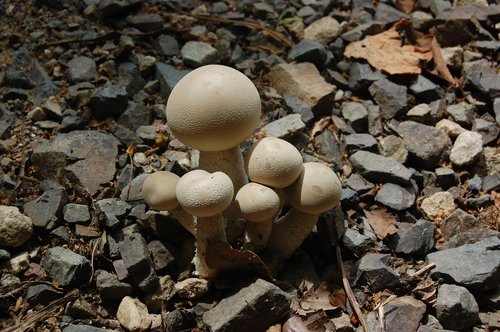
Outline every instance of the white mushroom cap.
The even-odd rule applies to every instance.
[[[250,79],[238,71],[230,67],[219,65],[207,65],[194,70],[182,78],[175,86],[168,99],[166,108],[167,122],[174,135],[187,146],[203,151],[217,151],[226,150],[236,146],[253,133],[261,114],[261,101],[258,91]]]
[[[210,173],[202,170],[195,170],[187,173],[181,177],[177,185],[176,194],[178,202],[185,211],[197,217],[209,217],[214,216],[221,212],[229,206],[233,199],[234,191],[232,182],[226,174],[221,172]]]
[[[285,189],[286,196],[290,204],[296,209],[302,212],[313,215],[317,215],[335,207],[339,203],[341,196],[341,183],[334,171],[324,164],[316,162],[308,162],[303,164],[303,169],[297,180],[290,186]]]
[[[280,199],[277,193],[273,189],[257,183],[248,183],[238,191],[235,197],[236,204],[237,204],[243,217],[249,221],[254,222],[262,222],[269,221],[278,211],[280,207]]]
[[[248,151],[245,157],[245,170],[250,180],[262,184],[277,188],[283,188],[292,184],[298,177],[302,170],[302,157],[299,151],[291,144],[285,140],[273,137],[266,137],[254,143]]]
[[[178,207],[179,204],[176,197],[176,187],[180,177],[177,175],[168,171],[159,171],[149,175],[144,182],[142,187],[142,191],[144,199],[151,209],[163,211],[170,211]]]

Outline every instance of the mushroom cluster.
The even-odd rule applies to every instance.
[[[198,276],[206,278],[212,277],[218,272],[206,264],[206,252],[208,244],[211,240],[227,241],[244,232],[242,249],[271,254],[283,261],[294,253],[313,228],[320,214],[336,206],[340,200],[341,184],[335,173],[326,165],[315,162],[303,163],[301,154],[292,144],[279,138],[265,137],[253,143],[243,159],[239,144],[252,134],[260,118],[261,102],[257,89],[247,77],[235,69],[219,65],[208,65],[192,71],[177,83],[169,96],[166,107],[167,123],[175,137],[187,146],[200,151],[199,169],[190,171],[181,177],[167,171],[158,171],[148,176],[143,186],[143,196],[150,208],[162,211],[169,211],[196,239],[196,254],[194,262]],[[281,211],[287,202],[292,207],[280,218]],[[243,220],[245,228],[238,232],[237,224]]]

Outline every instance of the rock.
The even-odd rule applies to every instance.
[[[455,176],[456,175],[452,168],[440,167],[435,170],[435,171],[437,182],[441,188],[446,189],[450,188],[450,187],[454,186],[456,181]]]
[[[421,256],[426,254],[432,250],[434,246],[434,235],[435,227],[433,223],[424,219],[420,219],[414,224],[401,222],[397,224],[398,228],[398,232],[390,238],[390,246],[393,247],[396,253],[400,254]]]
[[[110,86],[96,89],[89,101],[88,105],[93,114],[101,118],[111,117],[120,115],[126,108],[128,103],[128,96],[126,88],[124,85],[114,85]]]
[[[170,56],[178,55],[180,51],[179,45],[175,37],[171,35],[160,35],[158,38],[158,43],[160,47],[161,51],[161,53],[165,56],[169,57]]]
[[[259,278],[257,281],[250,285],[243,288],[235,294],[222,300],[213,308],[204,313],[203,320],[213,332],[232,331],[238,330],[242,332],[263,331],[271,325],[279,321],[289,313],[291,299],[289,295],[274,285]]]
[[[435,126],[436,129],[444,131],[450,138],[455,138],[461,134],[462,133],[466,131],[466,129],[465,129],[458,124],[450,120],[446,119],[441,119]]]
[[[429,105],[424,103],[415,106],[408,111],[406,115],[408,120],[410,120],[421,123],[427,124],[431,124],[432,117],[430,116],[431,114],[431,109]]]
[[[410,155],[425,166],[433,168],[437,166],[443,161],[447,160],[451,144],[451,140],[447,135],[433,127],[425,125],[412,121],[405,121],[400,124],[397,129],[399,134],[403,139],[404,146],[409,151]]]
[[[455,122],[463,126],[468,127],[471,125],[474,115],[474,111],[473,107],[469,104],[464,102],[446,106],[446,111],[452,118]]]
[[[69,223],[86,223],[91,220],[90,219],[90,214],[88,206],[82,204],[68,203],[70,204],[66,204],[63,208],[63,212],[64,220]]]
[[[124,187],[120,195],[120,199],[124,201],[138,203],[143,201],[142,186],[148,174],[144,173],[133,178],[131,182]]]
[[[406,185],[411,179],[413,172],[408,169],[393,159],[365,151],[358,151],[349,157],[349,160],[354,169],[362,175],[369,181],[386,183],[389,182]]]
[[[353,173],[348,177],[346,182],[347,186],[351,188],[355,191],[361,194],[372,189],[375,185],[362,177],[358,174],[357,173]]]
[[[127,20],[129,24],[144,32],[149,32],[161,30],[163,26],[163,18],[159,15],[155,13],[142,13],[134,15],[128,17]]]
[[[139,127],[152,124],[154,117],[152,110],[146,107],[142,104],[132,102],[128,104],[127,109],[118,117],[117,122],[118,124],[127,128],[135,132]]]
[[[291,114],[284,117],[269,123],[262,128],[263,132],[267,133],[267,136],[276,137],[284,139],[289,138],[295,134],[304,130],[305,130],[306,126],[302,120],[300,114]]]
[[[167,98],[174,87],[182,78],[190,72],[190,70],[178,70],[174,67],[170,65],[162,63],[156,63],[156,71],[155,76],[159,83],[160,93],[163,98]]]
[[[380,189],[375,197],[375,201],[396,210],[401,211],[411,207],[414,204],[416,196],[413,188],[408,187],[404,188],[398,185],[390,183],[386,183]]]
[[[500,187],[500,173],[496,173],[491,175],[489,175],[483,178],[483,182],[482,187],[483,191],[488,192],[498,190]]]
[[[472,327],[479,321],[479,307],[473,295],[464,287],[453,285],[444,284],[439,287],[436,305],[436,313],[439,321],[446,329],[463,330]]]
[[[105,19],[115,17],[120,14],[125,14],[126,12],[139,5],[144,1],[140,0],[104,0],[96,3],[100,12],[102,18]]]
[[[109,198],[100,200],[95,203],[97,215],[100,221],[104,221],[107,228],[116,228],[121,225],[121,222],[130,210],[131,206],[127,203],[117,198]]]
[[[52,278],[54,282],[57,282],[61,287],[80,285],[89,281],[91,272],[90,261],[86,258],[67,249],[60,247],[53,247],[48,250],[42,262],[43,267]]]
[[[468,179],[466,183],[469,190],[478,192],[481,190],[482,186],[482,181],[481,177],[477,174],[475,174],[472,178]]]
[[[404,297],[399,297],[389,302],[383,307],[385,314],[385,332],[399,332],[403,331],[408,332],[415,332],[419,326],[423,316],[426,311],[426,304],[410,296],[402,296]]]
[[[60,217],[63,206],[67,203],[68,199],[64,190],[60,189],[53,189],[46,191],[38,198],[32,201],[25,203],[24,210],[26,215],[31,218],[34,226],[41,227],[49,229],[53,229]]]
[[[25,252],[21,252],[15,256],[10,259],[9,264],[13,274],[19,274],[27,269],[30,263],[30,258],[29,253]]]
[[[409,16],[402,12],[387,4],[381,2],[377,4],[374,19],[375,21],[387,23],[394,23],[404,18],[409,18],[407,17]]]
[[[498,126],[492,121],[488,121],[482,118],[478,118],[473,120],[472,131],[479,133],[482,137],[483,147],[494,141],[498,138],[499,130]]]
[[[498,173],[500,173],[500,147],[484,147],[483,152],[484,159],[485,163],[485,171],[487,175],[494,175]]]
[[[495,98],[493,102],[493,109],[495,117],[497,124],[500,124],[500,97],[496,98]],[[1,130],[0,133],[1,135]]]
[[[165,244],[158,240],[154,240],[148,243],[148,248],[152,256],[154,265],[157,272],[162,272],[166,270],[171,267],[175,263],[175,258],[171,251],[172,249],[169,250]]]
[[[441,278],[446,282],[454,283],[476,290],[484,291],[496,288],[500,281],[500,238],[493,236],[472,244],[466,244],[456,248],[447,249],[432,253],[427,255],[426,259],[428,263],[435,263],[436,267],[431,272],[432,279]]]
[[[109,301],[121,301],[124,297],[133,294],[133,288],[129,283],[120,282],[116,276],[104,270],[97,270],[96,273],[96,287],[99,292],[101,299],[106,302]]]
[[[187,278],[187,279],[177,282],[175,285],[176,292],[178,296],[185,299],[192,300],[200,297],[207,293],[209,289],[209,285],[207,279],[191,278]]]
[[[327,58],[327,51],[325,46],[321,43],[317,41],[308,39],[304,39],[293,46],[289,52],[287,58],[290,62],[294,61],[299,62],[307,62],[314,63],[317,67],[321,68],[325,62]]]
[[[32,221],[29,217],[22,214],[17,207],[11,206],[0,205],[0,246],[19,247],[28,241],[32,235],[33,227]]]
[[[63,118],[61,122],[60,127],[61,132],[68,132],[83,129],[85,124],[85,122],[81,117],[72,115],[68,115]]]
[[[500,97],[500,76],[488,61],[484,59],[479,60],[471,62],[465,62],[463,68],[462,72],[462,76],[465,82],[469,84],[477,90],[490,98],[495,98]]]
[[[308,26],[304,30],[304,39],[308,39],[315,40],[325,45],[327,45],[340,35],[342,31],[342,27],[337,20],[330,16],[327,16],[315,21]]]
[[[381,155],[392,158],[399,162],[399,163],[404,164],[408,157],[408,152],[404,146],[403,140],[401,138],[394,135],[390,135],[385,137],[378,142],[378,149]]]
[[[407,105],[407,88],[404,86],[396,84],[385,78],[383,78],[372,83],[368,89],[373,98],[380,107],[381,111],[381,117],[387,120],[396,117]]]
[[[3,261],[8,260],[10,258],[10,254],[7,250],[1,249],[0,250],[0,262]]]
[[[334,317],[329,320],[334,324],[335,328],[335,332],[353,332],[355,331],[350,319],[349,315],[343,312],[341,312],[339,316]]]
[[[431,102],[431,101],[439,99],[443,97],[445,93],[441,87],[425,77],[421,75],[419,75],[415,83],[410,86],[410,91],[418,98],[422,101],[427,102]]]
[[[441,48],[441,52],[443,59],[447,65],[448,66],[454,69],[459,69],[463,66],[462,65],[464,53],[463,49],[460,45],[455,47],[443,47]]]
[[[168,331],[180,331],[189,330],[193,329],[196,325],[196,323],[194,315],[187,314],[184,310],[180,309],[181,310],[174,310],[168,312],[165,318],[165,324]]]
[[[73,324],[69,324],[63,328],[61,332],[109,332],[109,329],[100,328],[89,325],[82,324],[78,325]]]
[[[352,151],[360,150],[364,150],[371,151],[376,150],[377,145],[377,141],[372,135],[368,134],[351,134],[349,135],[345,135],[344,138],[347,150]]]
[[[482,136],[478,133],[469,131],[465,131],[458,136],[451,150],[450,156],[450,160],[454,165],[461,166],[465,166],[470,164],[477,160],[483,149],[482,144]]]
[[[342,161],[342,156],[341,147],[337,139],[331,131],[325,130],[315,138],[314,142],[317,147],[317,150],[319,154],[331,161],[333,169],[340,172],[343,166]]]
[[[97,307],[96,304],[89,302],[83,298],[79,298],[75,300],[70,302],[66,306],[64,313],[66,316],[70,316],[74,319],[85,319],[92,318],[96,316]]]
[[[438,218],[445,218],[455,210],[456,206],[453,199],[453,195],[449,192],[445,191],[442,191],[435,193],[429,197],[426,197],[422,202],[420,207],[423,213],[432,221]]]
[[[32,306],[36,306],[34,305],[40,304],[45,306],[51,302],[64,296],[64,292],[62,290],[55,288],[50,285],[44,284],[40,284],[38,285],[33,285],[28,287],[26,291],[26,301]]]
[[[271,87],[275,88],[281,95],[290,94],[296,96],[305,102],[311,109],[316,116],[329,113],[332,108],[333,99],[336,87],[326,82],[313,63],[298,63],[296,64],[278,64],[272,68],[268,76]]]
[[[160,286],[156,292],[152,294],[148,294],[145,298],[145,304],[147,305],[149,312],[160,313],[162,310],[163,303],[169,303],[176,294],[177,291],[175,287],[175,283],[169,275],[164,276],[160,277],[159,282],[160,282]]]
[[[117,311],[116,316],[121,325],[129,331],[136,332],[147,331],[151,325],[152,321],[147,308],[146,305],[141,302],[137,299],[126,296],[121,301]]]
[[[314,119],[314,114],[311,110],[310,106],[308,105],[303,101],[295,96],[290,95],[286,93],[283,97],[283,98],[288,107],[290,107],[293,113],[300,114],[301,116],[301,120],[306,124],[310,124]]]
[[[345,102],[342,106],[342,116],[347,122],[356,132],[360,132],[362,133],[367,131],[368,125],[368,117],[369,113],[363,104],[356,102]]]
[[[59,134],[50,142],[43,140],[33,143],[33,153],[31,158],[33,163],[38,167],[43,178],[63,182],[65,178],[73,182],[75,187],[82,186],[89,194],[94,195],[98,190],[101,184],[105,184],[114,178],[115,168],[115,161],[118,154],[118,146],[119,142],[111,135],[95,131],[74,131],[69,133]]]
[[[380,72],[373,69],[369,64],[364,63],[352,62],[349,68],[349,86],[354,92],[359,93],[364,93],[372,83],[384,78],[384,77]]]
[[[356,255],[356,256],[361,257],[364,253],[369,251],[374,245],[374,243],[371,238],[361,233],[357,230],[349,228],[348,227],[342,237],[342,243]]]
[[[189,41],[182,47],[181,52],[182,58],[185,64],[195,67],[211,64],[215,64],[219,62],[219,55],[216,49],[209,44],[204,42],[196,41]]]
[[[67,65],[68,69],[68,81],[71,83],[76,83],[92,81],[97,77],[97,73],[96,64],[93,59],[83,56],[79,56],[69,61]]]
[[[386,254],[372,253],[367,253],[356,264],[356,275],[354,283],[355,287],[365,286],[368,285],[371,291],[376,292],[399,285],[400,282],[398,273],[388,265],[390,255]]]

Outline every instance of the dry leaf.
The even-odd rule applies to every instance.
[[[322,282],[317,289],[311,288],[307,290],[299,301],[300,308],[299,313],[301,315],[306,315],[313,312],[320,311],[334,310],[338,308],[338,306],[332,304],[331,301],[333,301],[333,295],[329,292],[326,284]]]
[[[331,332],[335,331],[335,326],[329,319],[324,311],[319,311],[309,315],[304,319],[304,323],[308,331],[313,332]]]
[[[400,10],[408,14],[412,12],[416,3],[416,0],[396,0],[395,6]]]
[[[306,326],[302,320],[297,316],[293,316],[287,320],[283,326],[283,332],[309,332],[308,328]]]
[[[403,45],[400,36],[395,27],[386,31],[376,35],[366,37],[362,40],[353,42],[348,45],[345,50],[344,55],[349,58],[360,58],[365,59],[374,67],[391,75],[398,74],[420,74],[421,70],[420,61],[426,62],[432,60],[432,53],[430,49],[423,52],[419,51],[414,45]]]
[[[339,307],[345,307],[346,305],[346,296],[345,291],[341,288],[334,288],[331,293],[330,296],[330,303],[332,306]]]
[[[327,116],[322,118],[315,123],[313,129],[311,130],[310,137],[313,138],[319,133],[323,132],[330,124],[331,122],[331,116]]]
[[[380,208],[376,208],[371,210],[363,210],[367,218],[369,223],[377,237],[382,240],[389,235],[395,234],[398,230],[394,224],[395,221],[397,221],[396,217],[389,213],[387,211],[385,208]]]

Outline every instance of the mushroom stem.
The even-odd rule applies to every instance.
[[[273,220],[269,220],[261,222],[255,222],[247,221],[244,240],[243,249],[252,251],[257,252],[261,251],[265,247],[268,242],[273,226]]]
[[[196,231],[195,227],[196,217],[193,216],[185,211],[184,211],[180,206],[168,212],[173,215],[178,222],[190,233],[194,236],[196,236]]]
[[[211,240],[216,240],[225,241],[224,220],[221,214],[209,217],[198,217],[196,224],[196,254],[194,262],[196,270],[201,278],[209,278],[214,277],[218,270],[209,268],[206,263],[206,257],[208,242]]]

